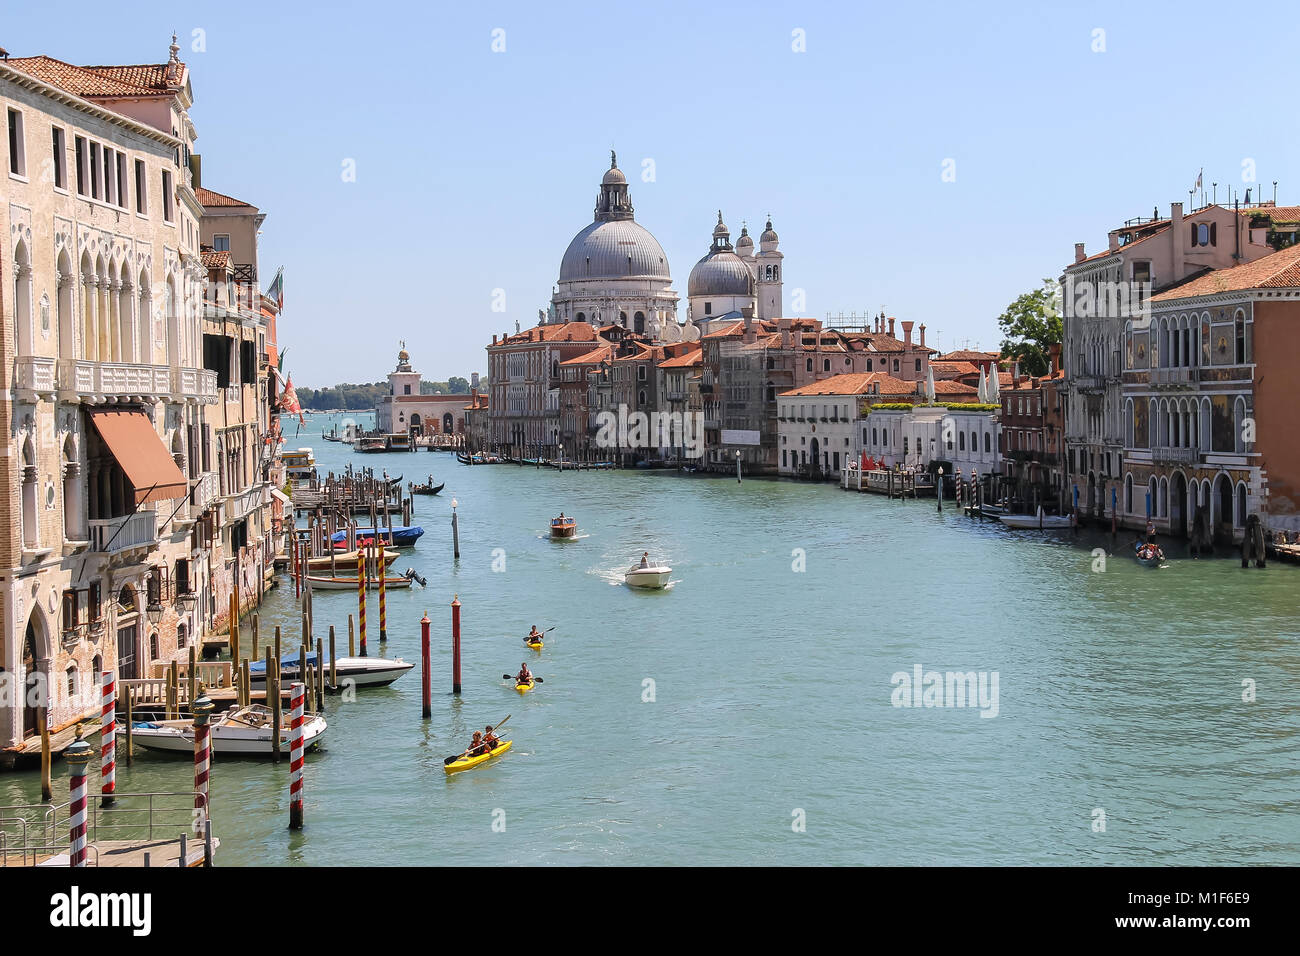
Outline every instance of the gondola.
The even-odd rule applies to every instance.
[[[411,485],[410,490],[412,494],[429,495],[437,495],[445,488],[445,482],[434,486],[428,483]]]

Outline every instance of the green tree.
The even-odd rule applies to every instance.
[[[447,382],[448,388],[450,394],[468,394],[470,391],[470,385],[468,380],[462,377],[456,376],[451,376]]]
[[[1001,349],[1003,356],[1013,356],[1019,360],[1023,372],[1035,376],[1047,374],[1050,361],[1050,346],[1062,342],[1062,326],[1058,283],[1044,278],[1042,287],[1020,295],[998,319],[999,328],[1003,335]]]

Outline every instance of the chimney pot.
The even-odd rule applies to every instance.
[[[888,317],[888,334],[893,338],[895,334],[895,317]]]
[[[497,336],[494,334],[492,337],[492,344],[495,345],[497,344]]]
[[[1119,250],[1119,237],[1117,233],[1113,232],[1108,235],[1108,251],[1113,253]]]
[[[914,324],[912,320],[905,320],[901,323],[903,328],[905,349],[910,350],[912,346],[911,339],[913,324]]]
[[[1077,242],[1075,245],[1075,262],[1077,263],[1082,261],[1086,258],[1085,247],[1085,242]]]
[[[919,327],[920,338],[919,343],[922,348],[926,347],[925,346],[925,335],[926,327],[923,322]]]

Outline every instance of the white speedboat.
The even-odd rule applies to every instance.
[[[211,721],[210,743],[214,753],[224,756],[268,757],[272,755],[272,713],[265,705],[256,704],[216,716]],[[148,749],[193,755],[194,745],[194,728],[192,719],[135,722],[131,728],[132,741]],[[327,725],[321,715],[306,715],[303,726],[304,747],[309,748],[321,741]],[[291,729],[291,714],[281,714],[281,753],[288,755]],[[119,727],[118,734],[125,737],[125,727]]]
[[[394,682],[415,665],[404,660],[379,657],[356,657],[347,656],[337,658],[335,662],[336,671],[339,682],[350,681],[356,686],[385,686]],[[282,685],[299,679],[299,656],[292,656],[281,661],[281,679]],[[250,686],[265,684],[266,661],[249,663]],[[315,666],[316,656],[314,652],[307,654],[309,669]],[[328,681],[329,665],[327,660],[325,667]]]
[[[997,516],[1000,521],[1009,528],[1038,530],[1068,528],[1072,526],[1071,515],[1047,515],[1040,506],[1037,514],[1002,514]]]
[[[672,568],[664,565],[649,565],[647,566],[635,566],[627,570],[624,575],[625,583],[628,587],[648,589],[662,589],[668,585]]]

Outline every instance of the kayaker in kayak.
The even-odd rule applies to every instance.
[[[470,746],[467,751],[468,756],[476,756],[485,751],[483,744],[483,733],[475,731]]]
[[[532,681],[533,676],[526,663],[521,663],[521,668],[519,672],[516,676],[516,680],[517,684],[524,684]]]
[[[528,635],[525,639],[525,643],[531,644],[540,642],[544,635],[533,625]]]
[[[496,747],[499,741],[493,732],[493,728],[489,724],[485,729],[482,739],[482,748],[483,752],[487,752]]]

